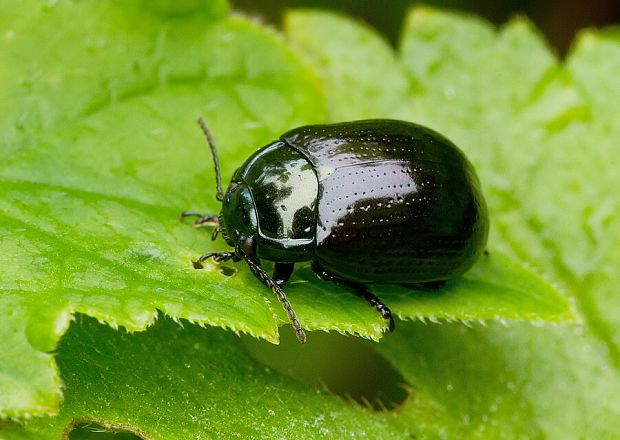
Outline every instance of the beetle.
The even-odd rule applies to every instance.
[[[292,274],[295,262],[310,261],[314,272],[320,277],[343,285],[362,297],[386,319],[390,332],[395,328],[391,310],[367,288],[370,284],[385,283],[436,289],[467,271],[485,249],[489,228],[488,212],[475,170],[460,149],[439,133],[420,125],[400,120],[374,119],[324,125],[309,125],[293,129],[254,153],[235,172],[226,192],[222,191],[220,170],[215,142],[204,120],[198,119],[211,150],[216,176],[216,199],[222,203],[221,214],[204,216],[194,211],[182,212],[182,218],[196,216],[195,226],[214,225],[212,240],[220,232],[232,251],[204,253],[194,264],[197,269],[210,258],[217,262],[229,260],[246,262],[253,274],[274,292],[284,307],[300,341],[305,343],[306,337],[282,288]],[[261,259],[275,262],[272,276],[262,268]]]

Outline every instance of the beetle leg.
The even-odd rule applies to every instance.
[[[260,265],[259,261],[248,256],[244,258],[254,275],[259,279],[273,291],[281,303],[286,312],[291,323],[296,333],[298,340],[302,343],[306,343],[306,336],[301,326],[291,305],[286,297],[284,292],[278,283],[268,275],[268,274]]]
[[[329,281],[335,282],[339,284],[342,284],[341,280],[338,279],[326,271],[314,261],[311,262],[311,267],[314,273],[320,278]]]
[[[185,211],[181,213],[180,219],[182,222],[184,218],[189,217],[199,217],[193,222],[194,227],[201,227],[204,225],[215,226],[210,240],[215,241],[218,235],[220,229],[219,226],[219,215],[203,215],[197,212],[191,211]]]
[[[180,215],[180,220],[182,221],[184,218],[189,217],[194,217],[192,216],[200,217],[203,215],[199,213],[194,211],[182,211]]]
[[[188,217],[197,217],[193,224],[195,227],[200,227],[204,225],[215,226],[219,225],[219,215],[203,215],[197,212],[191,211],[185,211],[181,213],[181,221]]]
[[[388,320],[388,328],[391,333],[395,329],[395,324],[391,310],[375,295],[369,291],[368,292],[366,285],[354,283],[337,278],[328,272],[316,263],[312,261],[311,266],[313,270],[320,278],[334,282],[352,291],[357,295],[366,300],[369,305],[379,312],[382,317],[386,320]]]
[[[374,294],[367,290],[366,286],[362,285],[358,285],[355,292],[359,296],[366,300],[369,305],[379,312],[382,317],[386,320],[388,320],[388,328],[391,333],[395,327],[394,319],[391,310]]]
[[[203,255],[197,260],[193,262],[194,269],[199,269],[203,268],[203,263],[211,257],[216,263],[227,261],[231,259],[235,262],[239,262],[242,258],[235,252],[211,252]]]
[[[283,286],[289,279],[293,271],[294,267],[294,263],[274,262],[274,269],[272,279],[273,277],[274,282],[280,286]]]
[[[202,216],[196,219],[193,224],[197,227],[200,227],[204,225],[215,226],[219,226],[219,217],[216,215],[205,215],[207,216]]]

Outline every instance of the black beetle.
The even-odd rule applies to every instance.
[[[390,332],[395,325],[390,309],[366,288],[371,283],[387,283],[437,288],[468,270],[483,251],[487,240],[489,225],[487,209],[475,171],[463,153],[445,137],[425,127],[405,121],[382,119],[300,127],[290,131],[253,154],[235,173],[224,196],[222,192],[218,158],[212,136],[203,120],[198,119],[212,150],[216,174],[217,199],[223,203],[220,215],[205,216],[187,211],[181,217],[198,216],[195,225],[215,224],[212,240],[220,231],[233,252],[216,252],[203,255],[194,264],[198,269],[208,257],[218,261],[246,261],[253,273],[277,295],[287,313],[300,341],[305,343],[305,335],[282,289],[292,273],[295,262],[310,261],[315,274],[350,288],[388,319]],[[261,259],[275,262],[272,277],[261,266]]]

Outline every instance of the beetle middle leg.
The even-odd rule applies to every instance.
[[[274,282],[280,286],[283,286],[288,281],[290,277],[293,272],[294,267],[294,263],[274,262],[274,269],[272,277]]]
[[[312,262],[311,265],[313,270],[320,278],[334,282],[352,291],[357,295],[366,300],[369,305],[379,312],[380,315],[386,320],[388,320],[388,328],[391,333],[395,329],[395,323],[391,311],[388,306],[383,303],[378,297],[369,291],[365,285],[351,282],[337,278],[318,265],[316,262]]]

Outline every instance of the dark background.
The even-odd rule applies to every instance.
[[[620,0],[544,0],[540,1],[524,0],[429,0],[421,3],[440,7],[471,12],[481,16],[497,24],[505,23],[513,15],[522,14],[530,18],[544,34],[551,45],[561,55],[565,54],[578,30],[587,27],[599,27],[620,23]],[[397,41],[405,12],[412,6],[422,2],[410,0],[280,0],[232,0],[233,7],[248,14],[256,16],[269,23],[279,25],[282,14],[286,8],[303,7],[315,7],[339,11],[361,19],[377,29],[393,43]]]

